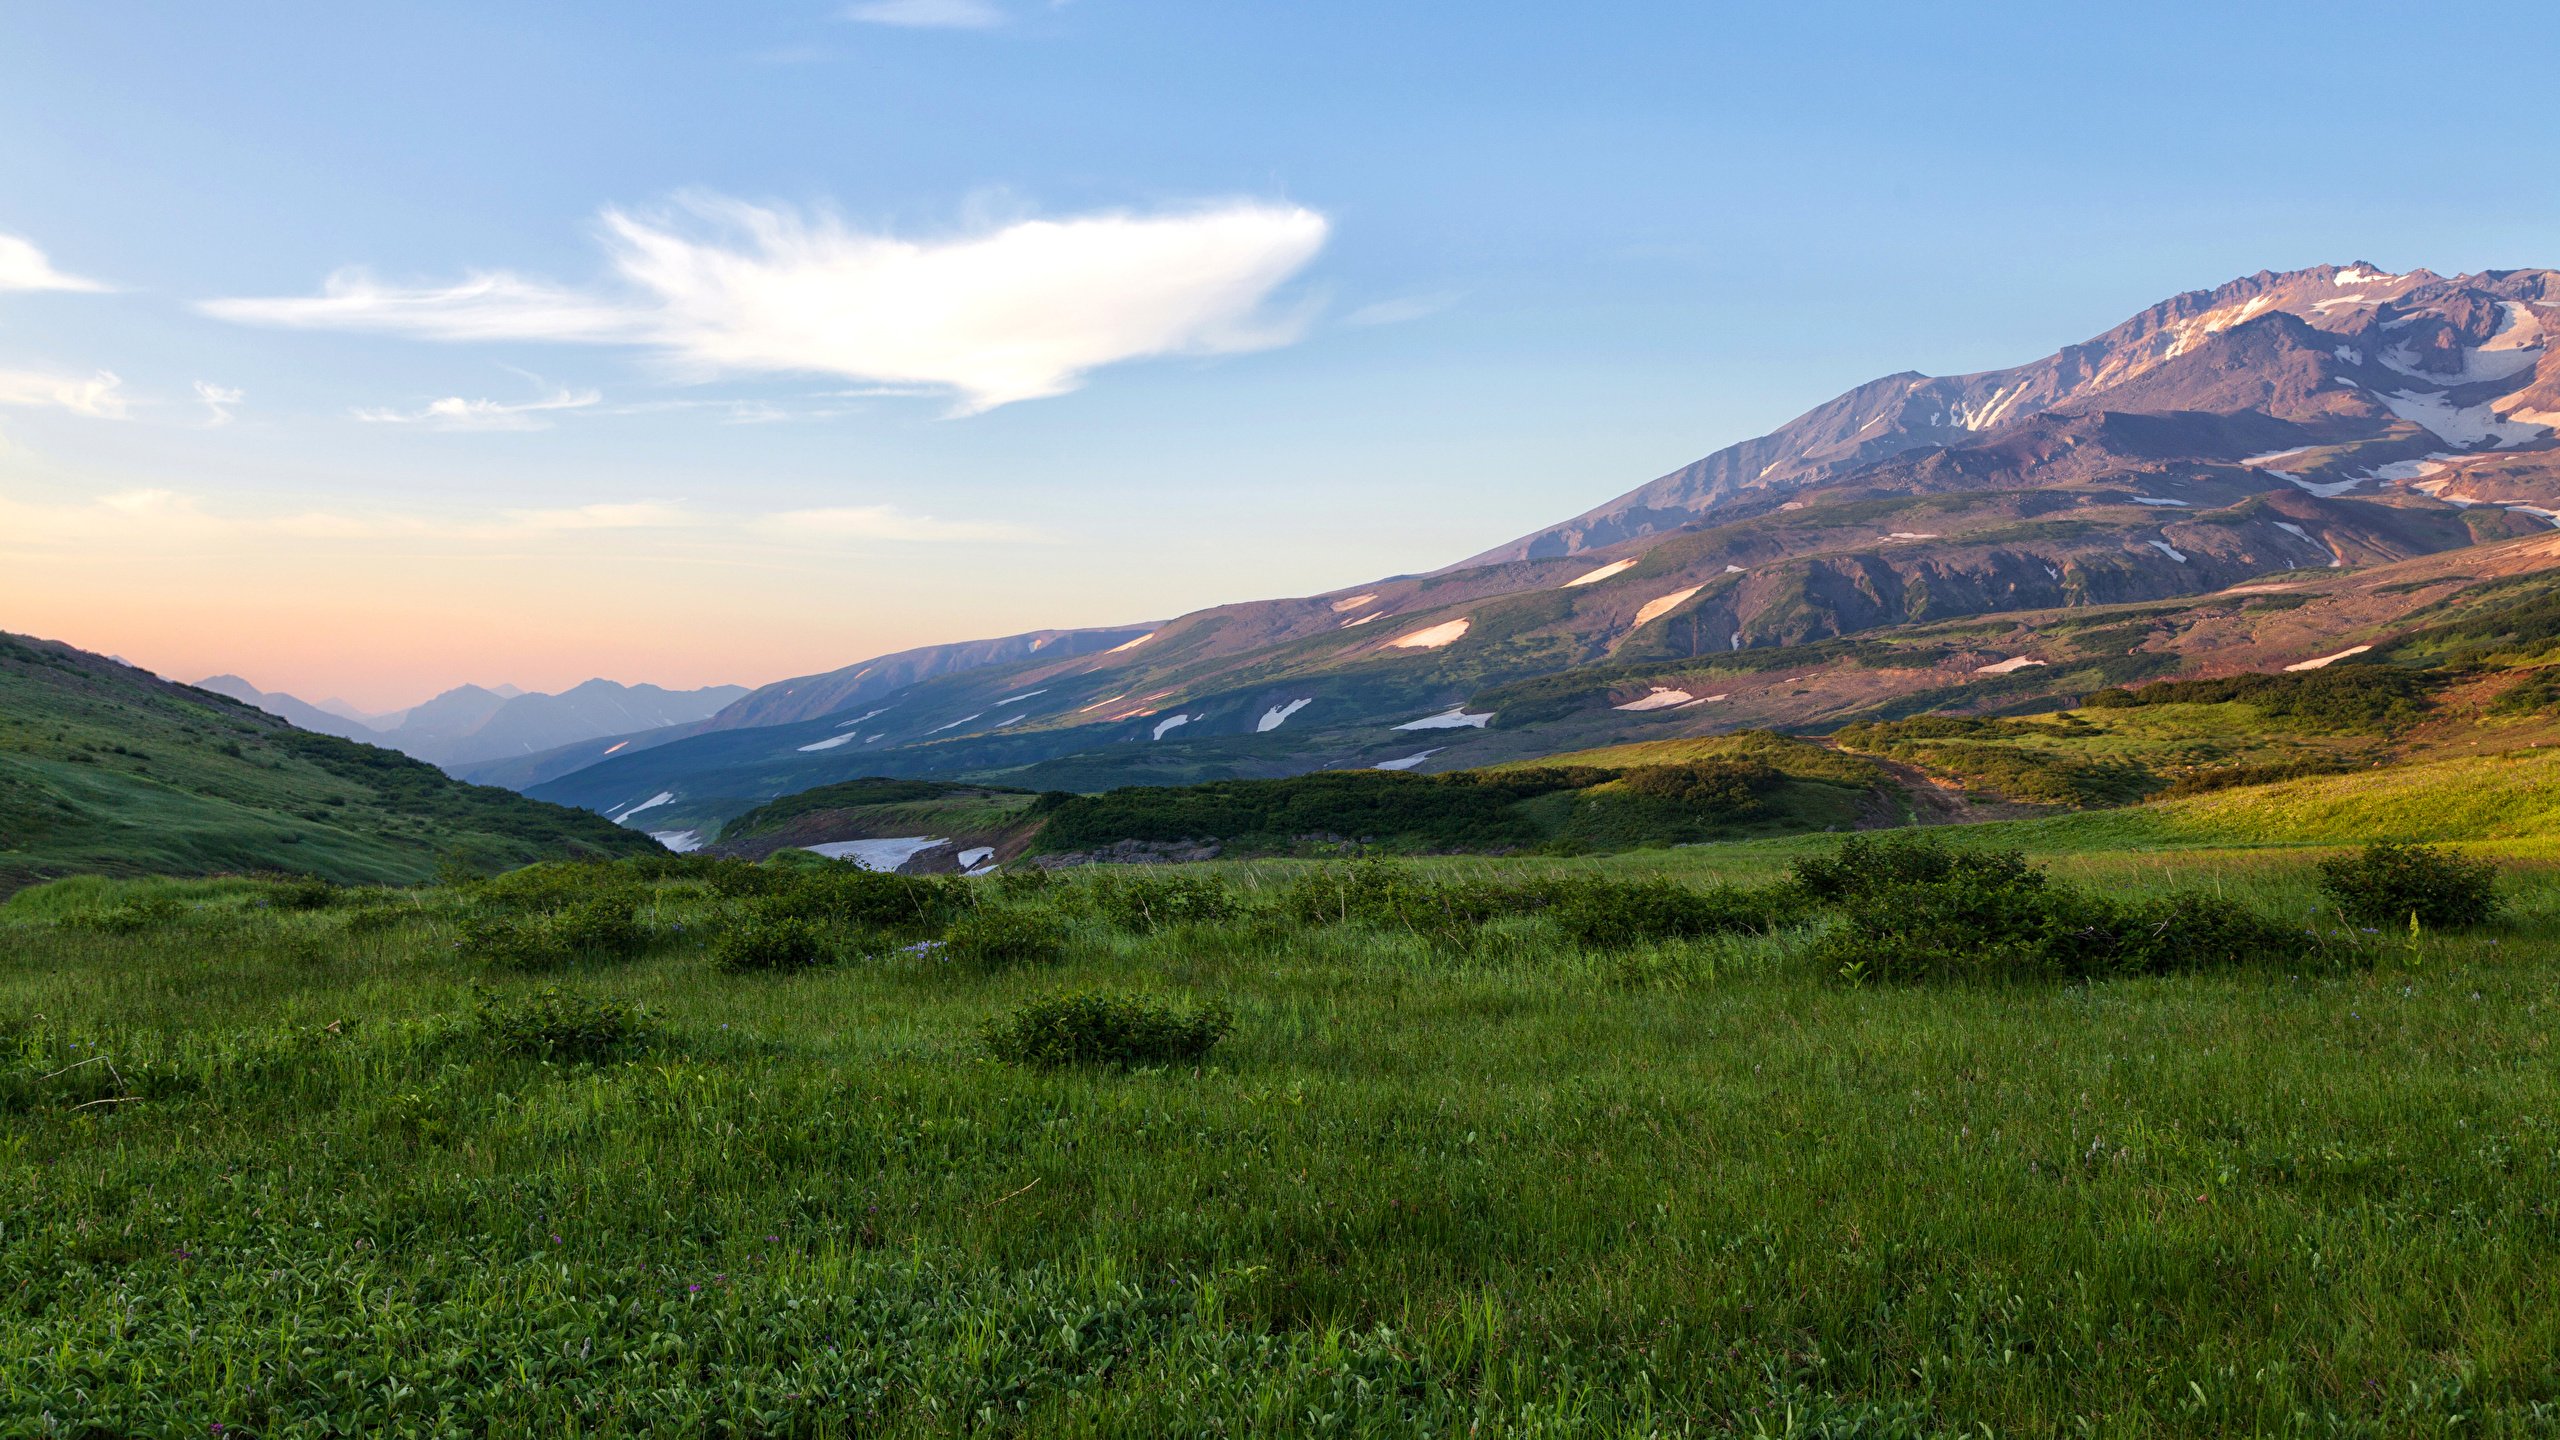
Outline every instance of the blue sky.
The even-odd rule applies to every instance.
[[[1888,371],[1972,371],[2035,357],[2173,293],[2259,269],[2355,259],[2444,270],[2551,263],[2560,249],[2560,192],[2538,174],[2560,120],[2537,66],[2549,13],[2522,5],[2322,6],[1232,4],[1146,0],[884,0],[868,5],[11,6],[0,12],[0,227],[44,267],[0,247],[0,624],[121,653],[183,678],[234,668],[266,685],[390,706],[463,679],[554,688],[594,674],[665,683],[760,682],[905,646],[1037,627],[1121,622],[1436,566],[1571,513]]]

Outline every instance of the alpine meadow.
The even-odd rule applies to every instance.
[[[2369,3],[2111,11],[1275,6],[997,0],[236,14],[147,5],[145,23],[45,0],[1,14],[0,518],[0,1438],[751,1437],[2358,1440],[2560,1436],[2560,272],[2560,197],[2514,178],[2560,138],[2560,109],[2498,46],[2548,18],[2500,0],[2431,28]],[[2379,45],[2427,103],[2349,104]]]

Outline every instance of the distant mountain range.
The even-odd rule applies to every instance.
[[[242,701],[308,730],[384,745],[458,773],[493,761],[531,755],[603,736],[639,733],[702,721],[750,693],[745,687],[726,685],[683,691],[593,679],[558,694],[529,693],[514,687],[458,686],[408,710],[366,718],[341,701],[311,704],[288,694],[261,691],[240,676],[224,675],[203,680],[198,687]]]
[[[1438,770],[1598,744],[1762,725],[1819,727],[1909,708],[2000,708],[2166,673],[2304,663],[2390,631],[2467,582],[2536,574],[2554,565],[2560,509],[2560,272],[2527,269],[2451,277],[2356,264],[2256,275],[2161,302],[2097,337],[2020,367],[1960,377],[1887,376],[1569,519],[1447,568],[1301,598],[1223,605],[1143,628],[1055,632],[909,652],[758,690],[709,720],[577,745],[475,772],[542,796],[663,826],[712,824],[773,796],[864,775],[934,776],[1071,790],[1366,764]]]

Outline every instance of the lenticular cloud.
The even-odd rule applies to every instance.
[[[378,331],[441,340],[518,340],[645,345],[701,377],[740,372],[799,372],[950,391],[969,412],[1073,390],[1093,368],[1146,355],[1233,353],[1288,343],[1300,326],[1267,310],[1272,293],[1319,252],[1329,229],[1325,217],[1301,207],[1245,202],[1148,215],[1119,213],[1017,223],[963,237],[918,241],[859,231],[835,220],[727,201],[694,199],[683,208],[690,223],[609,210],[602,219],[618,287],[589,293],[497,272],[442,286],[400,288],[351,270],[332,277],[318,296],[211,300],[204,310],[241,323]]]

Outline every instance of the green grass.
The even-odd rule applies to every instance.
[[[531,977],[477,970],[452,948],[473,901],[452,891],[371,891],[298,912],[255,883],[79,880],[27,891],[0,908],[0,1433],[94,1435],[727,1434],[770,1435],[2529,1435],[2560,1426],[2560,1313],[2551,1279],[2560,1082],[2550,1054],[2560,887],[2543,868],[2510,872],[2511,924],[2466,936],[2345,936],[2322,963],[2076,986],[1854,988],[1809,966],[1810,929],[1591,953],[1567,944],[1546,915],[1506,916],[1456,948],[1397,933],[1286,921],[1271,900],[1302,865],[1215,866],[1249,910],[1224,924],[1127,932],[1075,902],[1079,887],[963,882],[980,901],[1067,917],[1062,960],[988,968],[903,953],[791,975],[720,974],[709,948],[748,902],[730,870],[644,885],[645,955]],[[1200,1067],[1028,1070],[990,1060],[980,1030],[1039,997],[1095,989],[1231,1009],[1235,1028]],[[2309,853],[2073,852],[2055,870],[2117,896],[2196,886],[2316,926]],[[1802,838],[1568,861],[1435,860],[1426,873],[1512,882],[1561,872],[1756,883],[1820,844]],[[520,1032],[559,1017],[622,1032],[598,1064],[534,1058]],[[126,934],[87,921],[156,897],[176,913]],[[626,1008],[513,1002],[548,985]],[[2057,837],[2042,821],[1958,838]]]
[[[500,867],[563,854],[629,855],[658,848],[646,836],[613,826],[600,816],[535,802],[507,791],[463,784],[396,752],[302,731],[228,699],[166,682],[71,648],[0,634],[0,894],[47,876],[78,873],[187,874],[278,869],[352,882],[424,880],[449,858],[482,867]]]

